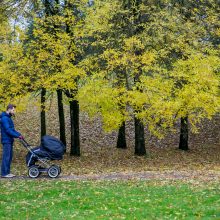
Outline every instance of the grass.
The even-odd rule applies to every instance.
[[[4,180],[0,180],[0,219],[54,219],[142,219],[220,219],[220,200],[219,183],[195,184],[177,181],[84,181],[65,181],[40,179],[38,180],[16,180],[12,181]]]

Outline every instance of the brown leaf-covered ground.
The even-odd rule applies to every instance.
[[[178,150],[178,132],[170,134],[164,139],[160,140],[150,135],[146,127],[146,142],[147,156],[139,157],[134,155],[134,136],[133,121],[127,122],[126,126],[128,149],[116,149],[117,131],[106,134],[102,129],[101,119],[89,120],[88,115],[81,113],[80,118],[81,157],[70,157],[69,154],[70,127],[68,106],[65,106],[66,121],[67,145],[67,153],[62,161],[55,162],[62,166],[62,175],[64,179],[67,178],[78,179],[76,177],[96,179],[98,174],[100,178],[114,179],[118,174],[118,178],[133,178],[131,177],[143,178],[143,176],[151,178],[187,178],[190,176],[193,178],[201,178],[206,177],[212,179],[219,178],[220,172],[220,133],[219,135],[220,123],[219,116],[217,116],[211,121],[205,121],[202,126],[199,134],[190,134],[190,150],[186,152]],[[28,142],[34,146],[39,145],[40,124],[39,109],[30,102],[26,112],[18,113],[15,120],[16,127],[23,135]],[[27,173],[25,162],[26,149],[16,140],[14,148],[14,158],[12,166],[12,172],[24,177]],[[47,120],[47,134],[59,137],[58,116],[56,108],[56,101],[48,103]]]

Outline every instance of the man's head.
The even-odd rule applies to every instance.
[[[16,106],[12,104],[9,104],[7,107],[7,111],[6,112],[11,115],[14,115],[15,114],[15,110]]]

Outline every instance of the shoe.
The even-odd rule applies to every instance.
[[[16,176],[13,174],[8,174],[4,176],[1,177],[4,178],[12,178]]]

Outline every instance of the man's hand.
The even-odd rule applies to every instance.
[[[22,135],[18,137],[20,140],[24,140],[24,137]]]

